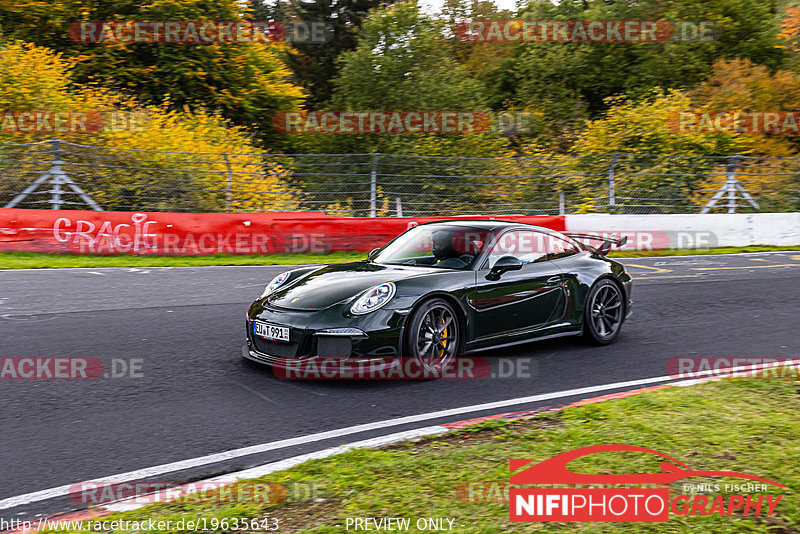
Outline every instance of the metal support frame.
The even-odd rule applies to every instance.
[[[736,169],[739,165],[742,158],[742,155],[735,155],[728,158],[728,162],[726,166],[726,180],[700,212],[700,214],[707,214],[723,197],[727,197],[727,212],[732,214],[736,212],[737,204],[737,193],[755,209],[759,210],[760,206],[746,190],[736,178]]]
[[[69,191],[64,191],[62,186],[66,186],[73,192],[79,196],[81,200],[95,211],[103,211],[101,207],[79,186],[69,178],[62,168],[65,162],[62,159],[62,152],[60,146],[61,141],[55,138],[50,141],[52,148],[53,160],[49,170],[43,174],[33,182],[24,190],[3,207],[8,208],[13,208],[21,202],[45,183],[48,181],[52,189],[48,190],[51,196],[49,202],[52,210],[58,210],[66,202],[62,200],[62,195]]]

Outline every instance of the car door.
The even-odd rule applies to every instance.
[[[527,229],[506,231],[490,243],[486,260],[477,273],[476,288],[469,298],[469,303],[475,311],[474,341],[486,341],[499,336],[524,336],[546,325],[555,317],[560,317],[558,310],[563,310],[566,304],[562,272],[556,264],[548,259],[552,253],[549,234]],[[497,281],[487,278],[493,265],[503,256],[514,256],[523,264],[520,270],[503,273]]]

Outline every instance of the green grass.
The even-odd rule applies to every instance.
[[[648,251],[613,251],[608,257],[632,257],[655,256],[686,256],[695,255],[718,254],[746,253],[753,252],[800,251],[800,245],[791,246],[753,245],[755,246],[731,247],[721,247],[702,249],[663,249]]]
[[[316,500],[290,500],[270,505],[247,502],[207,505],[180,503],[156,505],[113,516],[125,520],[200,518],[247,518],[271,516],[284,519],[280,532],[343,533],[346,517],[413,517],[455,517],[455,532],[481,534],[515,532],[719,532],[797,532],[800,527],[800,444],[799,398],[796,384],[786,380],[752,380],[736,379],[657,391],[621,399],[569,409],[535,419],[503,423],[493,422],[416,443],[408,442],[376,450],[357,450],[326,459],[317,460],[259,479],[291,486],[295,483],[316,484],[323,490]],[[686,463],[693,469],[730,470],[750,473],[783,483],[791,489],[772,488],[768,493],[785,495],[773,517],[718,516],[674,516],[666,523],[569,523],[525,524],[508,522],[508,503],[465,502],[457,496],[458,485],[472,481],[508,481],[508,459],[519,458],[542,460],[579,447],[618,442],[652,448]],[[658,459],[646,454],[615,453],[592,456],[570,464],[570,469],[590,473],[659,472]],[[736,479],[694,479],[685,482],[740,482]],[[672,497],[680,493],[681,481],[672,484]]]
[[[253,265],[286,265],[338,263],[363,260],[367,253],[355,252],[339,252],[325,254],[230,255],[224,254],[188,256],[161,256],[51,254],[27,252],[0,252],[0,269],[64,268],[69,267],[99,268],[104,267],[147,267],[170,266]],[[610,257],[679,256],[703,254],[720,254],[742,252],[754,252],[796,250],[800,251],[800,247],[750,246],[746,247],[726,247],[706,249],[611,252]]]
[[[0,269],[64,268],[69,267],[97,268],[106,267],[210,266],[229,265],[288,265],[338,263],[361,260],[366,257],[366,253],[356,252],[337,252],[329,254],[285,254],[263,255],[230,255],[226,254],[185,256],[161,256],[49,254],[26,252],[1,252],[0,257]]]

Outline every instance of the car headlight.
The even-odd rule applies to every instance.
[[[263,298],[269,295],[285,282],[288,278],[291,272],[285,272],[280,274],[275,277],[269,282],[259,298]]]
[[[350,311],[356,315],[361,315],[369,313],[381,307],[390,301],[396,293],[396,285],[390,282],[382,284],[371,289],[362,294],[352,305]]]

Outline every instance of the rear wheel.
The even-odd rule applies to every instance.
[[[596,344],[605,345],[614,341],[618,335],[624,318],[624,301],[622,292],[617,284],[608,279],[602,279],[591,289],[588,295],[584,313],[584,337],[591,342]]]
[[[427,376],[436,377],[441,375],[442,370],[450,366],[457,355],[460,341],[459,321],[454,308],[446,301],[442,299],[433,299],[423,303],[410,317],[406,334],[405,346],[407,351],[405,355],[416,359]]]

